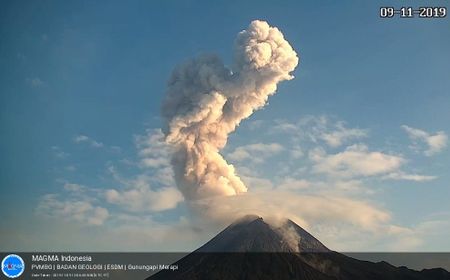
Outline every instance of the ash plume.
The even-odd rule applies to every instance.
[[[235,42],[233,69],[228,69],[218,57],[213,55],[204,55],[186,62],[175,69],[171,76],[162,109],[162,114],[165,120],[165,130],[166,142],[173,147],[173,155],[171,160],[178,188],[189,201],[215,196],[230,196],[246,192],[247,188],[236,174],[234,167],[225,160],[219,152],[226,145],[229,134],[234,131],[241,121],[266,104],[268,97],[274,94],[279,82],[294,78],[290,74],[298,64],[297,54],[276,27],[270,27],[267,22],[256,20],[251,23],[247,29],[239,33]]]

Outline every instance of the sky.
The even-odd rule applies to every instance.
[[[351,1],[331,1],[315,2],[283,1],[282,5],[269,1],[133,1],[125,5],[119,1],[2,1],[0,12],[0,212],[0,250],[145,251],[190,251],[205,243],[230,221],[222,218],[233,209],[249,211],[264,208],[293,219],[331,249],[343,251],[450,251],[450,211],[450,150],[447,143],[450,130],[450,19],[382,19],[378,16],[380,4]],[[266,106],[240,123],[220,153],[233,167],[248,189],[247,195],[215,198],[206,208],[192,206],[193,202],[180,192],[174,179],[170,158],[172,153],[164,139],[165,121],[160,112],[173,68],[189,59],[206,53],[219,55],[226,67],[232,68],[234,39],[257,18],[279,28],[299,57],[299,63],[293,72],[294,79],[281,82]],[[441,2],[421,1],[414,5],[437,5]],[[401,2],[392,2],[393,7],[401,7]]]

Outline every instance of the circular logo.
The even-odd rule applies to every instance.
[[[25,265],[23,259],[19,256],[14,254],[10,254],[5,257],[2,261],[1,265],[3,274],[9,278],[16,278],[20,276],[24,271],[25,269]]]

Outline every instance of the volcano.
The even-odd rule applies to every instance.
[[[450,273],[442,268],[425,269],[418,271],[402,267],[396,267],[386,262],[373,262],[357,260],[329,249],[313,236],[290,219],[280,224],[267,223],[262,217],[250,215],[235,221],[203,246],[176,262],[178,270],[173,271],[163,270],[147,279],[154,280],[217,280],[221,279],[238,280],[285,280],[297,279],[314,280],[372,280],[409,279],[414,280],[431,279],[450,280]]]

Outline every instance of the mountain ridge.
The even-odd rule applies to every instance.
[[[263,218],[255,215],[247,215],[231,224],[204,245],[194,252],[216,252],[220,253],[229,252],[327,252],[330,250],[305,230],[290,220],[286,220],[277,227],[265,222]]]
[[[396,267],[386,262],[374,262],[358,260],[331,250],[324,245],[312,235],[295,223],[288,219],[276,225],[265,222],[263,218],[255,215],[247,215],[235,221],[198,249],[176,262],[179,267],[179,271],[161,271],[147,279],[154,280],[201,280],[205,279],[256,280],[274,279],[337,280],[373,280],[380,279],[395,280],[399,279],[422,280],[428,279],[437,280],[450,280],[450,273],[442,268],[427,269],[417,271],[404,267]]]

